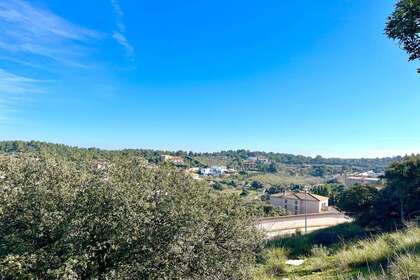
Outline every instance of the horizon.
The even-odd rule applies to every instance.
[[[180,3],[165,0],[154,2],[127,0],[87,1],[17,0],[0,0],[0,140],[42,141],[80,147],[96,147],[102,149],[146,149],[176,151],[213,152],[240,149],[332,158],[382,158],[420,153],[420,81],[417,72],[418,62],[408,62],[408,55],[384,35],[385,21],[394,9],[395,1],[339,1],[305,0],[298,3],[282,3],[272,0],[261,2],[235,0],[228,3],[222,0]]]
[[[0,140],[0,142],[12,142],[17,141],[26,142],[37,142],[54,145],[62,145],[67,146],[71,148],[84,149],[96,149],[114,152],[112,151],[135,150],[150,150],[154,151],[174,153],[181,152],[189,153],[190,152],[198,154],[202,154],[209,153],[209,154],[243,150],[252,153],[264,153],[285,154],[289,154],[295,156],[301,156],[313,158],[320,156],[325,159],[340,159],[344,160],[363,159],[382,159],[389,158],[404,157],[412,155],[420,155],[420,153],[415,153],[400,155],[389,156],[379,157],[356,157],[352,158],[348,157],[333,157],[325,156],[321,154],[313,155],[309,155],[292,153],[284,151],[274,151],[256,150],[252,150],[240,148],[229,150],[202,151],[184,150],[171,150],[159,148],[130,147],[110,148],[103,148],[95,146],[84,146],[67,144],[35,140],[24,140],[9,139],[5,140]]]

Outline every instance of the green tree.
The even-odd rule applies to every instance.
[[[249,269],[254,263],[254,251],[257,247],[258,234],[254,228],[252,218],[237,195],[223,196],[208,191],[208,187],[172,169],[149,168],[135,158],[128,160],[115,159],[109,162],[106,169],[94,170],[89,162],[81,164],[55,158],[22,156],[24,158],[0,157],[0,279],[250,279]]]
[[[385,31],[388,37],[394,40],[398,40],[401,46],[409,55],[409,61],[415,60],[420,58],[420,0],[399,0],[396,5],[395,11],[393,13],[388,19],[386,26]],[[420,72],[420,69],[417,70]]]
[[[265,186],[264,185],[261,181],[255,180],[253,182],[252,180],[251,187],[254,189],[261,189]]]
[[[386,171],[385,176],[387,183],[387,192],[394,198],[398,200],[399,204],[399,209],[401,222],[404,222],[407,217],[411,216],[411,214],[420,211],[420,154],[419,155],[407,157],[400,161],[392,164],[390,166]]]
[[[363,225],[366,225],[370,222],[373,209],[378,197],[378,190],[372,186],[360,185],[355,185],[342,192],[338,199],[337,206],[340,209],[350,216],[355,217],[356,221]]]
[[[316,186],[311,189],[311,193],[312,192],[316,194],[329,197],[329,205],[336,205],[339,197],[344,190],[345,188],[343,185],[335,183],[330,183],[322,185]]]

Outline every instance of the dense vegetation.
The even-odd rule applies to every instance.
[[[342,192],[338,200],[338,207],[352,216],[362,225],[383,230],[388,230],[402,227],[408,221],[420,215],[420,155],[405,158],[398,162],[391,164],[385,173],[386,186],[379,190],[371,186],[354,186]]]
[[[385,175],[386,183],[385,187],[378,189],[372,186],[356,185],[346,189],[342,185],[332,184],[316,187],[314,191],[321,194],[332,196],[338,207],[354,218],[354,223],[341,224],[335,227],[316,231],[307,235],[297,235],[278,238],[268,242],[265,253],[260,256],[260,262],[256,270],[256,278],[261,280],[280,279],[284,276],[293,279],[401,279],[409,280],[420,279],[420,230],[418,226],[420,214],[420,155],[412,155],[392,164],[386,170]],[[287,258],[298,258],[304,260],[304,264],[296,267],[286,264]]]
[[[245,150],[214,152],[216,153],[199,153],[180,151],[175,152],[167,151],[136,149],[112,150],[103,150],[95,148],[78,148],[60,144],[56,144],[34,141],[25,142],[23,141],[0,141],[0,153],[24,153],[28,152],[39,153],[48,153],[71,159],[78,160],[82,158],[99,159],[107,159],[138,156],[143,158],[150,163],[158,163],[162,154],[178,155],[184,157],[188,166],[199,166],[222,165],[234,168],[240,169],[242,162],[250,157],[263,157],[268,159],[276,164],[276,168],[285,165],[298,165],[300,169],[306,169],[307,174],[315,176],[322,176],[345,170],[369,170],[382,171],[391,163],[401,158],[397,157],[393,158],[359,159],[325,158],[320,156],[314,157],[310,157],[298,155],[268,152],[254,152]],[[269,166],[261,165],[262,171],[270,172]]]
[[[308,234],[280,238],[267,242],[265,251],[261,251],[260,235],[253,225],[254,217],[284,215],[283,211],[264,202],[265,196],[259,197],[263,189],[267,194],[282,191],[284,187],[277,179],[281,171],[262,173],[254,172],[211,181],[193,179],[179,170],[178,166],[162,163],[159,151],[138,150],[107,151],[96,149],[84,149],[38,142],[1,142],[0,173],[0,278],[9,279],[248,279],[279,279],[283,276],[308,279],[322,279],[327,276],[344,279],[359,275],[377,274],[384,279],[405,273],[417,273],[419,232],[416,228],[404,230],[420,214],[420,156],[409,156],[392,163],[385,170],[385,188],[358,185],[348,188],[336,182],[315,186],[311,191],[330,197],[331,202],[355,218],[355,223],[342,225]],[[305,258],[304,266],[292,267],[285,264],[286,258]],[[399,233],[381,235],[381,232],[402,229]],[[301,185],[292,183],[288,188],[299,190]],[[193,153],[186,157],[198,161]],[[241,179],[245,187],[237,187]]]
[[[252,218],[239,197],[213,193],[201,183],[171,169],[149,167],[137,159],[116,159],[105,165],[97,165],[95,161],[85,160],[76,163],[56,157],[23,154],[18,156],[0,156],[0,279],[233,279],[250,279],[249,268],[253,266],[259,236],[252,224]]]

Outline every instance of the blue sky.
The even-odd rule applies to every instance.
[[[170,1],[104,0],[100,1],[0,0],[0,139],[38,140],[104,148],[150,148],[175,150],[212,151],[241,148],[312,155],[351,157],[371,157],[420,152],[420,78],[416,71],[419,63],[407,62],[407,55],[382,34],[386,18],[393,10],[394,0],[308,0],[304,1],[254,0]]]

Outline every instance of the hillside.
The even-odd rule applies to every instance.
[[[187,165],[196,166],[203,165],[201,166],[222,165],[239,169],[244,161],[251,157],[260,157],[276,164],[278,168],[294,172],[307,169],[306,172],[310,172],[311,167],[323,166],[327,167],[326,173],[337,172],[343,169],[368,170],[372,169],[379,172],[382,171],[391,163],[400,159],[402,157],[366,159],[368,158],[353,159],[314,157],[281,153],[242,150],[230,151],[225,151],[210,153],[199,153],[183,151],[168,151],[160,150],[138,149],[107,150],[95,148],[84,148],[74,147],[66,145],[35,141],[0,141],[0,153],[44,152],[54,153],[54,154],[74,159],[81,156],[102,159],[117,157],[132,156],[140,156],[152,163],[158,163],[162,154],[177,155],[183,157]]]

